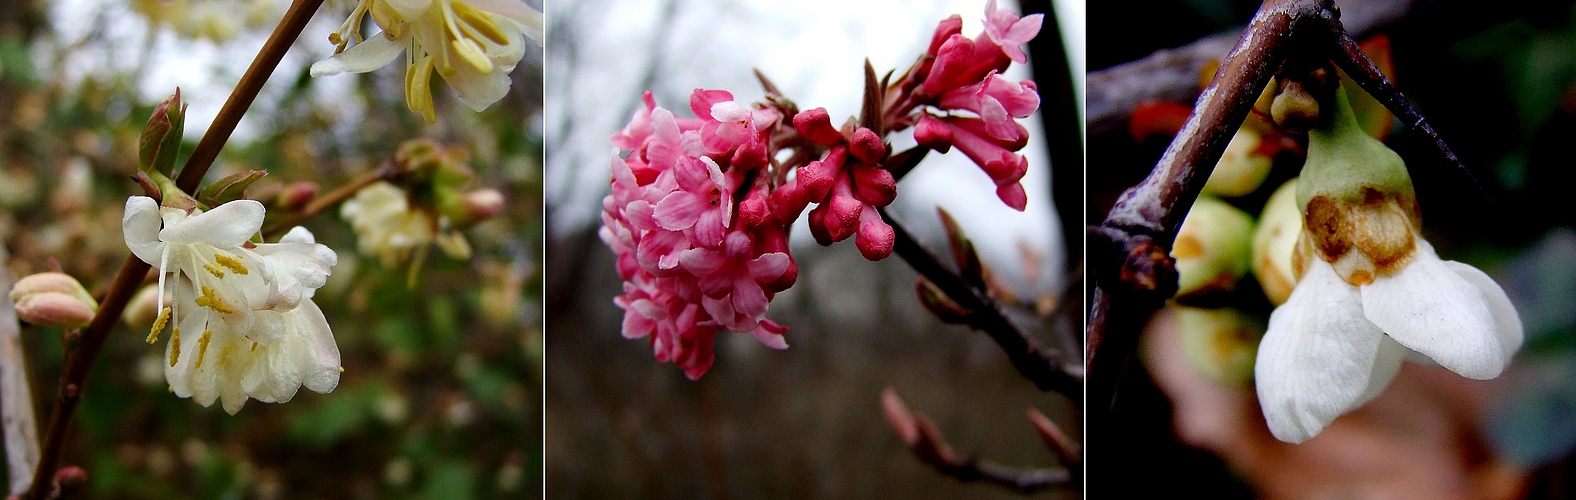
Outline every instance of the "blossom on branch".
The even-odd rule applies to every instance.
[[[517,0],[360,0],[352,14],[330,40],[339,45],[335,55],[313,64],[309,72],[315,77],[351,72],[365,73],[387,65],[403,52],[407,60],[405,82],[407,105],[430,123],[436,120],[430,81],[434,70],[455,90],[463,103],[477,111],[482,111],[502,98],[510,88],[509,74],[527,51],[524,39],[528,37],[540,44],[543,39],[543,15]],[[384,31],[363,41],[359,32],[362,18],[368,14]]]
[[[1294,271],[1301,275],[1289,298],[1273,312],[1255,364],[1258,397],[1272,433],[1279,439],[1297,444],[1314,436],[1337,417],[1375,398],[1395,376],[1409,349],[1467,378],[1488,379],[1499,376],[1522,343],[1523,331],[1517,313],[1503,290],[1486,274],[1466,264],[1441,260],[1421,234],[1420,215],[1411,181],[1400,157],[1361,131],[1343,94],[1337,90],[1332,124],[1309,131],[1308,157],[1297,185],[1298,206],[1302,207],[1304,225],[1293,261]]]
[[[287,402],[301,386],[326,394],[338,385],[341,358],[323,313],[311,300],[316,289],[324,285],[338,257],[332,249],[316,243],[308,230],[297,227],[276,243],[253,243],[249,241],[260,230],[264,215],[262,204],[252,200],[231,201],[208,211],[161,207],[151,197],[135,196],[128,199],[122,223],[126,243],[137,257],[158,268],[159,311],[146,341],[154,344],[167,325],[175,326],[167,348],[166,378],[173,392],[208,406],[220,398],[227,413],[236,414],[249,398],[267,402]]]

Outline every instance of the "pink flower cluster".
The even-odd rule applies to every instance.
[[[764,107],[748,108],[736,103],[728,91],[696,90],[691,97],[691,109],[699,119],[678,119],[669,110],[656,106],[650,91],[644,95],[645,107],[610,141],[628,156],[612,155],[612,191],[603,201],[601,238],[617,255],[625,293],[614,301],[625,310],[623,333],[626,338],[648,338],[658,360],[679,365],[692,380],[701,376],[713,363],[713,340],[720,329],[753,333],[765,346],[787,348],[782,336],[787,329],[765,318],[771,296],[793,284],[798,271],[787,251],[787,221],[772,216],[765,191],[754,186],[766,186],[770,134],[783,117],[776,110]],[[745,185],[750,187],[737,203],[734,198]]]
[[[1039,97],[1034,82],[1029,80],[1015,82],[1000,75],[1013,62],[1025,62],[1026,57],[1019,47],[1036,36],[1044,19],[1042,13],[1020,18],[1014,12],[996,9],[995,0],[987,2],[985,31],[973,39],[961,35],[961,18],[955,15],[941,22],[924,57],[908,75],[905,89],[911,89],[900,109],[905,111],[918,106],[927,106],[944,111],[944,115],[922,113],[915,128],[914,137],[920,145],[945,153],[955,146],[983,169],[997,185],[997,195],[1006,204],[1020,211],[1026,207],[1026,193],[1019,182],[1027,170],[1027,160],[1015,152],[1027,145],[1028,131],[1013,119],[1027,117],[1039,107]]]
[[[853,237],[860,252],[872,262],[892,254],[896,231],[877,212],[896,198],[896,177],[886,168],[891,152],[884,135],[912,126],[919,145],[944,152],[956,145],[996,182],[998,196],[1010,206],[1023,211],[1027,198],[1020,183],[1028,164],[1017,152],[1027,144],[1027,131],[1015,121],[1038,109],[1039,98],[1033,81],[1014,82],[999,75],[1013,62],[1026,60],[1019,46],[1037,35],[1042,18],[997,10],[993,0],[987,6],[986,32],[973,39],[962,36],[959,16],[942,21],[927,52],[879,102],[881,115],[868,129],[850,120],[839,129],[823,107],[802,111],[778,95],[767,104],[741,106],[727,91],[698,89],[690,95],[690,109],[696,118],[681,118],[656,105],[650,91],[628,125],[609,139],[618,149],[611,158],[611,193],[603,199],[601,238],[617,255],[625,292],[613,301],[625,311],[622,332],[626,338],[647,338],[658,360],[679,365],[692,380],[702,376],[714,362],[713,341],[720,330],[750,332],[765,345],[782,350],[787,328],[765,318],[772,296],[794,284],[799,271],[788,249],[788,229],[813,202],[807,222],[815,239],[824,246]]]

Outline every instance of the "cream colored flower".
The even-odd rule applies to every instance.
[[[1279,439],[1297,444],[1314,436],[1337,417],[1375,398],[1396,375],[1409,349],[1465,377],[1484,380],[1498,376],[1520,347],[1524,335],[1517,313],[1503,290],[1486,274],[1466,264],[1441,260],[1421,234],[1420,214],[1405,166],[1395,153],[1360,130],[1343,95],[1338,95],[1333,124],[1310,132],[1308,158],[1298,182],[1298,205],[1302,207],[1304,226],[1293,267],[1302,276],[1286,301],[1273,312],[1255,364],[1256,389],[1270,430]]]
[[[345,24],[329,38],[341,47],[334,56],[314,64],[309,71],[315,77],[348,72],[368,72],[386,65],[402,52],[406,54],[406,100],[410,109],[419,113],[430,123],[436,120],[429,83],[434,70],[456,91],[462,101],[476,111],[484,110],[507,93],[510,86],[509,74],[524,55],[526,48],[524,38],[529,37],[540,45],[543,35],[543,15],[515,0],[361,0]],[[384,31],[362,41],[359,30],[362,17],[369,14]]]
[[[159,269],[159,311],[147,340],[153,344],[169,324],[175,325],[166,350],[168,365],[164,372],[173,392],[207,406],[222,398],[225,410],[234,415],[249,398],[267,402],[287,402],[302,385],[319,392],[329,392],[337,385],[340,356],[324,316],[310,298],[324,284],[338,256],[330,249],[317,243],[305,228],[295,228],[277,243],[252,244],[248,241],[260,229],[265,211],[260,203],[250,200],[235,200],[205,212],[160,207],[150,197],[134,196],[127,201],[123,223],[124,237],[135,255]]]

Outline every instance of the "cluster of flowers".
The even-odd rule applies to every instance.
[[[922,146],[944,152],[956,145],[995,181],[1001,200],[1021,211],[1027,199],[1020,183],[1028,164],[1016,151],[1025,146],[1028,132],[1013,119],[1030,115],[1039,105],[1032,81],[1013,82],[999,75],[1013,62],[1026,60],[1019,46],[1037,34],[1042,16],[1019,17],[988,4],[986,31],[972,40],[961,35],[961,18],[955,15],[939,24],[928,52],[891,89],[880,118],[835,127],[824,107],[801,111],[776,95],[769,104],[743,105],[727,91],[696,89],[689,98],[694,118],[680,118],[656,104],[650,91],[626,128],[612,136],[611,193],[603,201],[601,238],[616,254],[625,292],[613,301],[625,311],[622,332],[626,338],[647,338],[659,361],[676,363],[692,380],[703,375],[714,362],[713,343],[719,330],[750,332],[766,346],[784,349],[786,328],[764,317],[773,296],[793,285],[799,272],[788,248],[788,229],[813,202],[807,221],[814,238],[824,246],[851,238],[867,260],[881,260],[892,254],[895,234],[877,210],[895,200],[897,178],[886,168],[891,155],[884,135],[916,125],[915,137]]]
[[[339,384],[340,355],[326,319],[312,299],[316,289],[324,285],[338,255],[317,242],[306,228],[296,227],[275,243],[250,243],[251,237],[259,232],[264,218],[264,205],[254,200],[235,200],[208,211],[162,207],[150,197],[133,196],[126,203],[122,226],[126,243],[136,256],[159,269],[159,312],[147,340],[154,344],[167,326],[174,325],[167,349],[166,378],[173,392],[208,406],[220,398],[227,413],[236,414],[249,398],[267,402],[288,402],[302,385],[321,394],[331,391]]]

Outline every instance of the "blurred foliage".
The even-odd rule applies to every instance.
[[[465,232],[475,256],[464,262],[430,251],[414,286],[406,286],[406,268],[392,269],[356,252],[356,237],[334,208],[304,224],[341,256],[329,283],[315,295],[334,331],[346,370],[336,391],[322,395],[303,390],[285,405],[251,402],[235,417],[168,393],[160,364],[163,347],[144,344],[144,332],[116,328],[91,374],[64,461],[87,468],[93,498],[519,498],[540,492],[543,347],[540,315],[541,179],[540,82],[540,57],[529,56],[514,73],[513,93],[484,113],[474,113],[453,99],[439,99],[439,122],[431,127],[406,109],[398,80],[403,69],[355,75],[354,91],[325,99],[303,67],[274,74],[270,86],[289,86],[273,113],[248,115],[262,132],[246,143],[230,142],[209,174],[209,181],[250,168],[269,171],[247,194],[270,206],[270,223],[289,213],[275,201],[284,184],[313,181],[323,194],[387,160],[402,141],[420,136],[469,151],[477,183],[503,191],[508,203],[496,217]],[[58,40],[45,2],[0,2],[0,231],[15,273],[44,271],[51,257],[97,294],[103,291],[128,254],[118,225],[125,197],[141,192],[128,177],[136,168],[136,138],[157,100],[140,97],[139,78],[148,72],[91,74],[75,85],[65,81],[56,65],[68,52],[102,50],[108,39]],[[25,325],[23,335],[41,424],[46,420],[62,365],[57,331]],[[313,24],[301,43],[322,41]],[[327,7],[322,17],[338,19],[346,13]],[[189,135],[181,162],[196,143]],[[222,57],[253,57],[246,49]],[[132,17],[114,22],[148,23]]]

